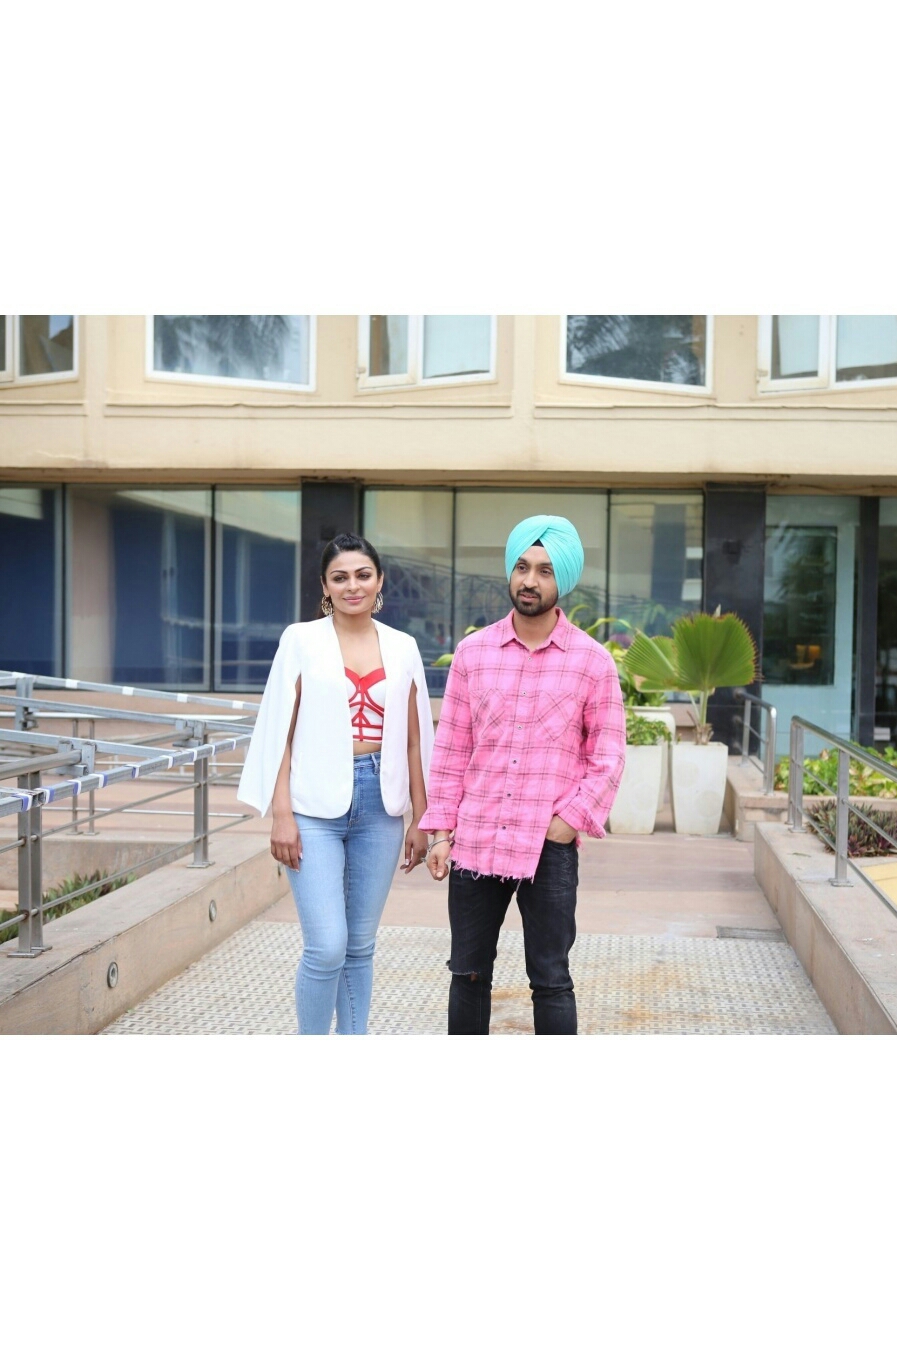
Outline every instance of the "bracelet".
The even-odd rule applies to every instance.
[[[434,842],[430,847],[430,851],[446,843],[451,848],[453,844],[453,840],[448,838],[434,841]]]

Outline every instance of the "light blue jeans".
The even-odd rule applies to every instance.
[[[366,1034],[372,992],[373,960],[377,930],[402,848],[404,836],[404,818],[387,815],[380,792],[380,756],[378,752],[355,757],[352,805],[345,815],[331,819],[295,814],[302,841],[302,858],[298,870],[287,869],[302,929],[304,949],[296,976],[295,992],[299,1034],[329,1034],[335,1009],[337,1034]]]

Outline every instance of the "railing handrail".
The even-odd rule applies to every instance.
[[[835,838],[830,842],[814,822],[810,822],[813,831],[833,846],[835,855],[835,872],[831,884],[840,887],[854,884],[847,878],[848,867],[858,874],[888,908],[897,914],[897,908],[890,898],[848,855],[848,815],[852,809],[883,839],[894,845],[897,841],[856,807],[851,807],[849,775],[851,757],[897,783],[897,768],[881,758],[798,715],[791,717],[789,767],[789,829],[799,832],[805,831],[803,799],[804,755],[804,733],[809,732],[838,751],[838,768],[836,798]]]
[[[105,787],[114,782],[141,778],[149,773],[184,765],[194,765],[201,760],[214,759],[220,752],[229,751],[250,740],[252,734],[248,732],[241,735],[183,749],[159,752],[158,747],[74,738],[67,739],[74,752],[89,748],[108,754],[137,757],[140,762],[119,764],[110,769],[89,771],[81,776],[31,789],[11,789],[0,787],[0,816],[28,810],[35,804],[44,805]],[[46,765],[44,757],[36,757],[23,768],[23,761],[15,762],[10,773],[0,762],[0,778],[18,776],[25,772],[37,772]],[[35,735],[31,743],[44,748],[40,743],[53,738],[34,733],[17,733],[17,743],[29,743],[23,739]],[[67,761],[78,762],[78,756]]]
[[[884,759],[867,751],[863,748],[834,734],[798,715],[793,715],[791,719],[792,726],[796,724],[823,739],[828,741],[840,750],[844,750],[852,757],[859,760],[875,770],[880,771],[897,781],[897,767],[891,765]]]
[[[42,675],[25,672],[0,669],[0,683],[24,680],[34,681],[32,688],[54,688],[114,694],[119,696],[149,698],[186,704],[200,704],[258,713],[259,703],[230,699],[224,696],[145,688]]]
[[[775,706],[757,696],[750,693],[742,688],[735,688],[735,697],[755,703],[766,710],[776,712]]]
[[[736,699],[740,699],[747,704],[754,703],[767,712],[767,734],[765,739],[758,728],[755,732],[751,724],[750,708],[746,709],[746,714],[743,718],[742,764],[750,758],[750,736],[752,732],[756,736],[761,747],[765,744],[763,780],[763,791],[766,796],[774,791],[775,771],[775,753],[777,726],[777,711],[775,706],[742,688],[736,688],[734,692]]]

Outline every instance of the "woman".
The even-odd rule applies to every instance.
[[[414,639],[372,619],[382,607],[383,572],[376,549],[358,534],[338,534],[324,550],[321,565],[323,619],[289,626],[283,634],[268,678],[237,795],[264,815],[273,806],[271,853],[287,868],[303,934],[304,949],[296,977],[296,1007],[300,1034],[328,1034],[335,1009],[338,1034],[365,1034],[370,1006],[376,932],[402,847],[404,814],[410,801],[413,819],[404,837],[404,868],[409,872],[427,856],[427,836],[417,826],[426,808],[426,781],[433,741],[433,727],[422,661]]]

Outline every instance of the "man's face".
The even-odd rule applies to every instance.
[[[526,617],[535,617],[553,609],[557,603],[559,595],[552,564],[546,549],[540,545],[533,545],[519,559],[511,575],[509,586],[510,599],[517,612]]]

